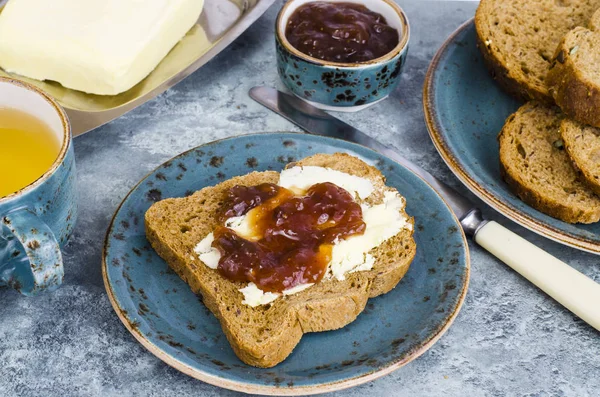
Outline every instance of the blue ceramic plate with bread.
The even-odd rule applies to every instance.
[[[351,387],[380,377],[404,365],[422,354],[438,340],[456,317],[466,294],[469,277],[469,252],[460,225],[443,200],[421,179],[398,164],[366,148],[340,140],[296,133],[267,133],[241,136],[210,143],[188,151],[164,163],[145,178],[130,192],[117,211],[108,230],[103,257],[103,274],[108,295],[119,317],[137,340],[160,359],[188,375],[217,386],[249,393],[298,395],[318,393]],[[287,163],[315,154],[338,152],[351,154],[376,167],[386,176],[388,185],[395,188],[407,199],[407,214],[415,218],[414,237],[418,251],[406,275],[390,293],[369,300],[366,308],[355,321],[339,330],[306,334],[287,359],[272,368],[262,369],[244,364],[232,350],[217,319],[190,289],[153,250],[145,236],[144,215],[151,205],[162,199],[187,196],[200,189],[253,171],[282,170]]]
[[[424,90],[424,104],[426,120],[431,137],[440,154],[453,172],[471,191],[508,218],[542,235],[572,247],[600,254],[600,224],[570,224],[548,216],[529,206],[512,193],[501,177],[499,163],[499,149],[497,139],[507,117],[522,104],[501,90],[488,71],[476,44],[476,33],[474,23],[470,19],[447,39],[434,58],[427,75]]]

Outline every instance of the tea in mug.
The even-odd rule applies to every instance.
[[[42,121],[31,115],[16,109],[0,107],[0,198],[16,192],[32,183],[42,176],[50,168],[57,158],[61,148],[61,143],[55,133]]]

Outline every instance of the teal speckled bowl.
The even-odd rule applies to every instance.
[[[365,5],[371,10],[384,15],[389,25],[397,29],[400,35],[400,42],[391,52],[379,58],[363,63],[335,63],[311,57],[297,50],[290,44],[285,35],[285,28],[290,17],[298,7],[315,0],[290,0],[284,6],[276,19],[276,52],[278,73],[282,81],[293,94],[322,109],[340,111],[359,111],[384,99],[397,87],[407,57],[410,34],[408,19],[402,9],[392,0],[342,0]]]
[[[334,139],[294,133],[268,133],[242,136],[210,143],[184,153],[163,164],[139,183],[122,202],[108,230],[103,257],[103,274],[108,295],[119,317],[140,343],[166,363],[193,377],[218,386],[250,393],[300,395],[343,389],[369,381],[393,371],[424,353],[448,328],[456,316],[466,294],[469,277],[469,255],[466,241],[458,222],[439,195],[416,175],[394,162],[364,147]],[[379,168],[387,178],[388,184],[397,188],[407,199],[407,212],[415,218],[416,257],[404,279],[388,294],[369,300],[367,307],[357,320],[340,330],[305,335],[289,357],[273,368],[263,369],[248,366],[237,358],[226,339],[217,320],[190,289],[153,250],[144,235],[144,214],[153,203],[164,198],[188,196],[197,190],[252,171],[281,170],[287,163],[313,154],[346,152],[360,157]]]

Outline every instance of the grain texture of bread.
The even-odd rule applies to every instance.
[[[212,187],[207,187],[186,198],[167,199],[156,203],[148,210],[145,217],[147,237],[154,249],[191,288],[196,293],[202,295],[204,303],[219,320],[226,336],[237,356],[247,364],[259,367],[271,367],[281,362],[289,355],[305,333],[331,330],[341,328],[353,321],[363,311],[368,299],[388,292],[394,288],[407,271],[416,251],[416,246],[412,236],[412,230],[405,229],[370,252],[376,259],[372,270],[348,274],[345,281],[324,280],[301,292],[275,300],[270,306],[252,307],[242,304],[243,296],[239,289],[245,287],[245,283],[230,281],[200,262],[193,250],[197,243],[216,228],[218,223],[216,218],[227,190],[236,185],[249,186],[267,182],[277,183],[280,175],[276,172],[266,171],[233,178]],[[382,203],[384,191],[393,189],[385,186],[385,179],[378,170],[351,156],[339,153],[331,155],[317,155],[298,161],[293,165],[309,165],[326,167],[370,179],[375,187],[375,192],[365,200],[368,204]]]
[[[589,23],[589,28],[577,27],[567,33],[558,46],[554,55],[547,79],[547,83],[555,101],[568,116],[582,123],[600,127],[600,31],[596,29],[600,24],[600,11],[597,11]]]
[[[500,165],[502,176],[511,188],[523,201],[542,212],[569,223],[592,223],[600,220],[600,199],[580,180],[577,172],[573,167],[565,150],[560,133],[561,121],[565,118],[556,107],[549,107],[533,101],[524,105],[508,118],[498,138],[500,150]]]
[[[581,177],[596,194],[600,195],[600,129],[590,126],[586,126],[570,119],[564,119],[561,123],[560,128],[561,136],[566,150],[575,168],[580,171]]]
[[[560,41],[567,32],[576,27],[586,25],[594,12],[600,7],[600,0],[481,0],[475,18],[478,46],[492,75],[507,92],[523,100],[537,100],[550,104],[554,101],[547,88],[546,79],[553,55]]]

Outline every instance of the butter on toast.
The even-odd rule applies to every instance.
[[[154,249],[191,288],[196,293],[202,295],[204,303],[219,320],[226,336],[237,356],[247,364],[259,367],[272,367],[285,359],[299,342],[304,333],[338,329],[352,322],[364,309],[368,299],[388,292],[394,288],[407,271],[416,251],[412,227],[405,229],[369,252],[376,259],[372,269],[347,274],[345,280],[323,280],[311,287],[296,294],[283,297],[266,306],[251,307],[242,303],[243,296],[239,290],[247,283],[230,281],[215,270],[209,268],[196,257],[194,251],[196,244],[214,230],[218,224],[217,217],[227,191],[235,185],[251,186],[269,182],[278,183],[279,173],[272,171],[264,171],[233,178],[211,187],[204,188],[186,198],[167,199],[154,204],[147,212],[145,217],[147,237]],[[372,182],[376,190],[364,201],[372,205],[382,203],[385,191],[396,191],[386,186],[383,175],[375,168],[352,156],[337,153],[332,155],[318,154],[292,164],[298,166],[317,166],[329,168],[368,179]],[[413,226],[413,220],[406,215],[409,223]]]

